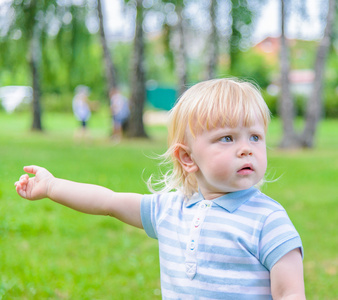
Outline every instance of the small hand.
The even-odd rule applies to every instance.
[[[29,200],[36,200],[46,198],[50,187],[50,184],[54,178],[52,174],[44,168],[36,166],[27,166],[23,168],[25,172],[36,175],[35,177],[29,178],[28,174],[22,175],[19,180],[15,184],[17,193],[22,197]]]

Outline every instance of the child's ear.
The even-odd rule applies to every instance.
[[[186,172],[191,173],[198,171],[198,167],[195,163],[191,157],[191,152],[188,146],[181,144],[177,144],[174,153],[175,156],[180,163],[182,167]]]

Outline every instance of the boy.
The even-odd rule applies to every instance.
[[[184,93],[171,112],[168,138],[169,148],[163,157],[172,164],[172,168],[159,183],[165,184],[160,192],[148,195],[117,193],[102,187],[57,179],[44,168],[34,166],[24,167],[25,172],[36,174],[32,179],[23,174],[15,186],[20,196],[32,200],[48,197],[56,202],[85,213],[113,216],[128,224],[144,229],[150,237],[157,238],[159,242],[162,298],[164,299],[305,299],[302,260],[302,244],[299,236],[281,205],[260,192],[255,186],[262,181],[267,167],[265,136],[270,117],[269,111],[259,92],[252,84],[231,79],[216,79],[197,84]]]

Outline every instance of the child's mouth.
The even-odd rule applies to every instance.
[[[252,173],[253,171],[254,173],[254,170],[251,164],[247,164],[249,165],[245,165],[240,169],[239,169],[237,173],[241,175],[248,175]]]

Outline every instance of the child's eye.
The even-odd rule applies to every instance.
[[[221,138],[220,141],[223,142],[232,142],[233,140],[232,136],[225,136]]]
[[[258,142],[260,138],[259,137],[258,135],[253,135],[250,137],[250,141],[257,142]]]

